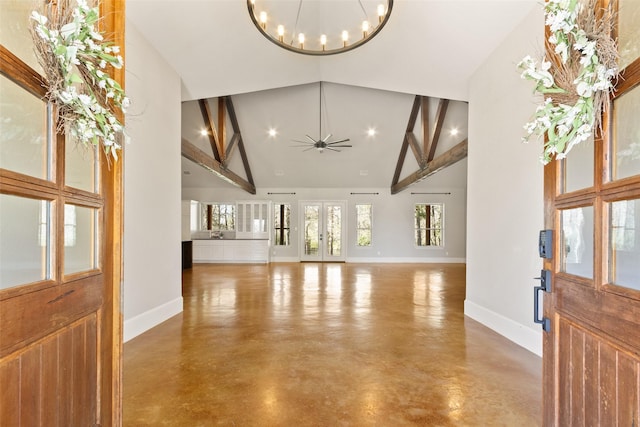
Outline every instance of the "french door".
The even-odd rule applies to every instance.
[[[334,262],[344,262],[346,258],[346,202],[300,202],[301,222],[301,261]]]
[[[101,151],[76,147],[75,141],[56,131],[54,106],[47,103],[38,65],[31,58],[32,47],[27,25],[34,2],[26,1],[0,1],[0,18],[3,29],[0,41],[0,405],[0,426],[74,426],[121,425],[120,392],[121,318],[120,310],[121,244],[121,163],[107,165]],[[123,3],[111,0],[100,3],[105,33],[123,36]]]
[[[604,120],[604,128],[601,135],[574,148],[565,160],[552,162],[545,167],[545,227],[553,230],[553,250],[543,267],[551,272],[550,292],[545,294],[544,314],[550,321],[549,330],[543,334],[544,352],[544,426],[603,425],[640,426],[640,138],[640,32],[637,25],[640,3],[636,0],[618,0],[615,5],[619,9],[617,32],[623,72]]]

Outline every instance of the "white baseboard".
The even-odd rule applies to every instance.
[[[433,257],[429,258],[421,257],[354,257],[346,259],[348,263],[466,263],[466,258]]]
[[[138,315],[128,320],[124,320],[123,341],[126,342],[130,340],[179,313],[183,311],[183,298],[180,297]]]
[[[425,258],[421,257],[419,258],[408,258],[378,257],[355,257],[349,258],[345,259],[347,263],[466,263],[466,258]],[[270,261],[274,263],[283,262],[281,263],[300,262],[299,257],[271,257]]]
[[[292,263],[299,262],[301,258],[297,257],[279,257],[273,256],[270,258],[270,262],[277,263]]]
[[[542,332],[534,330],[526,326],[516,322],[500,314],[494,312],[469,300],[465,300],[464,307],[464,314],[484,325],[517,344],[542,358]]]

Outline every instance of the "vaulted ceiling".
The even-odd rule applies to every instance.
[[[438,98],[451,100],[436,156],[466,138],[468,80],[483,61],[533,7],[539,7],[536,0],[395,0],[392,14],[386,26],[377,37],[358,49],[342,54],[324,57],[313,57],[289,52],[270,43],[252,25],[245,0],[127,0],[127,17],[181,76],[183,88],[183,137],[211,154],[208,140],[199,134],[205,125],[196,100],[231,95],[256,186],[267,188],[305,187],[390,187],[416,94],[430,97],[430,123],[434,122]],[[350,138],[353,147],[337,152],[304,151],[292,140],[323,137],[330,132],[337,138]],[[183,187],[229,186],[183,157]],[[429,178],[425,184],[437,187],[466,185],[466,161],[462,161]],[[419,167],[410,150],[401,175],[405,176]],[[319,81],[324,81],[322,136],[319,129]],[[236,152],[228,166],[242,176],[242,162]],[[356,0],[314,0],[330,4],[337,4]],[[295,9],[299,0],[277,0],[281,4],[290,3]],[[269,129],[276,129],[276,137],[268,136]],[[371,127],[377,132],[373,137],[366,133]],[[457,135],[449,133],[455,127]]]

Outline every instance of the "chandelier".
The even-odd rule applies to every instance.
[[[296,53],[311,55],[328,55],[346,52],[361,46],[378,34],[390,17],[393,4],[392,0],[247,0],[248,11],[252,21],[258,30],[270,41],[283,48]]]

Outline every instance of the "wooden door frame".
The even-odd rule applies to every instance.
[[[105,156],[101,156],[101,183],[104,196],[104,240],[103,244],[104,262],[103,267],[105,296],[103,296],[104,306],[102,320],[104,327],[100,328],[102,347],[103,372],[101,388],[103,397],[109,395],[111,399],[102,399],[100,403],[103,425],[122,426],[122,366],[123,332],[122,292],[123,274],[123,213],[124,205],[123,182],[123,163],[126,159],[122,151],[119,161],[108,164]],[[125,0],[100,0],[100,13],[103,32],[112,35],[114,44],[121,48],[121,56],[125,56]],[[115,70],[111,76],[125,89],[125,67]],[[124,124],[124,115],[120,113],[118,119]],[[105,373],[111,371],[111,376]]]

